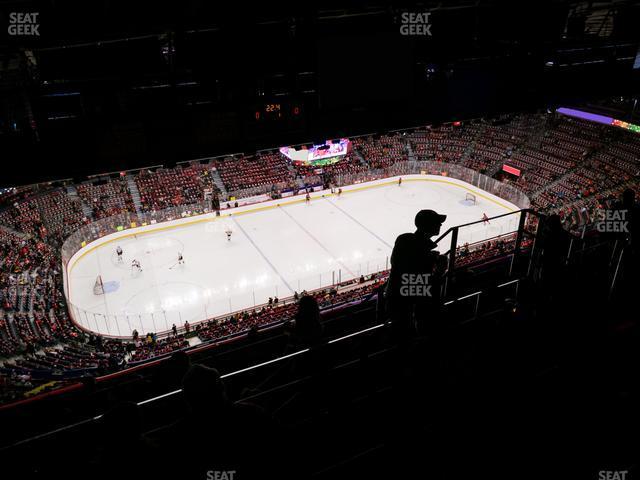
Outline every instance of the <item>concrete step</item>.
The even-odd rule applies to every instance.
[[[222,194],[222,196],[226,198],[228,194],[227,190],[222,180],[218,171],[213,169],[212,168],[211,173],[213,182],[215,186],[219,189]]]
[[[90,219],[93,218],[93,211],[91,207],[85,203],[82,199],[78,194],[77,190],[74,185],[67,185],[66,188],[67,193],[70,198],[79,202],[83,213],[85,217]]]
[[[143,210],[140,194],[137,185],[133,176],[129,174],[126,176],[127,184],[128,188],[132,198],[136,212],[141,217]]]
[[[353,151],[355,155],[359,160],[362,165],[368,165],[368,164],[364,156],[359,150],[355,149]]]

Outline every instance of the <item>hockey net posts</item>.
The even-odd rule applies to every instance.
[[[103,295],[104,293],[104,285],[102,279],[100,275],[98,275],[95,282],[93,291],[94,295]]]

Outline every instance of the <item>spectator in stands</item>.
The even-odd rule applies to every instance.
[[[165,392],[170,390],[179,388],[183,377],[189,369],[191,365],[189,355],[183,350],[174,353],[167,359],[166,359],[156,371],[153,380],[153,382],[158,392]]]
[[[234,403],[229,399],[223,382],[217,370],[201,365],[192,365],[183,379],[183,394],[188,406],[188,412],[179,422],[158,433],[166,458],[189,459],[185,462],[172,462],[169,468],[175,468],[175,478],[184,478],[205,479],[207,471],[236,471],[237,479],[274,478],[272,463],[277,457],[271,446],[279,444],[278,431],[269,416],[259,407],[244,403]]]
[[[386,293],[393,331],[398,341],[406,340],[426,324],[418,326],[417,322],[428,321],[435,324],[440,305],[440,278],[445,259],[434,250],[437,244],[430,239],[439,234],[442,223],[446,220],[446,216],[439,214],[432,210],[422,210],[415,216],[415,225],[417,229],[414,233],[406,233],[397,237],[391,257],[391,271]]]
[[[295,316],[294,323],[294,327],[291,333],[290,342],[291,346],[300,348],[316,346],[322,341],[323,331],[320,321],[320,312],[317,300],[314,296],[307,295],[300,298],[298,305],[298,310]]]
[[[137,404],[132,402],[123,402],[105,413],[99,422],[100,434],[99,438],[102,445],[98,468],[93,473],[100,479],[139,479],[140,459],[155,457],[155,453],[151,442],[142,435],[140,414]],[[153,476],[152,465],[146,464],[145,469],[145,475]]]
[[[187,403],[193,413],[200,413],[208,417],[219,415],[219,411],[227,409],[231,406],[223,383],[217,370],[201,365],[197,364],[190,367],[183,378],[183,392]]]

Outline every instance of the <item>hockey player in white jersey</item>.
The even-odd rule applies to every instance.
[[[140,264],[137,260],[134,259],[132,262],[132,272],[140,273],[142,272],[142,268]]]

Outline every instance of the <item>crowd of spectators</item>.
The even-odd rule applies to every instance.
[[[457,248],[456,257],[456,267],[466,266],[481,262],[486,262],[494,258],[501,257],[507,254],[511,253],[515,250],[516,234],[512,234],[502,235],[488,241],[479,242],[474,244],[465,243]],[[526,249],[531,246],[532,240],[529,236],[522,239],[521,249]]]
[[[131,354],[129,362],[141,362],[151,358],[165,355],[181,349],[187,348],[189,344],[185,336],[180,334],[170,335],[164,338],[158,339],[154,333],[149,333],[143,338],[139,338],[134,341],[134,348]]]
[[[77,191],[80,197],[90,208],[95,219],[107,217],[127,212],[135,212],[135,207],[125,179],[121,178],[114,179],[82,183],[77,186]]]
[[[217,190],[212,180],[211,165],[196,163],[187,166],[179,165],[174,168],[160,168],[154,171],[142,170],[134,178],[138,189],[143,210],[148,212],[161,210],[175,206],[194,203],[203,201],[205,190]]]
[[[407,147],[406,138],[400,133],[386,135],[355,138],[352,142],[353,148],[360,152],[366,161],[370,168],[376,169],[381,168],[387,168],[397,162],[407,160]]]
[[[269,191],[274,186],[282,188],[286,184],[292,180],[291,173],[288,169],[283,156],[278,152],[271,153],[258,153],[253,156],[228,157],[215,162],[216,167],[227,190],[231,196],[241,197],[243,191],[260,187],[265,191]]]

